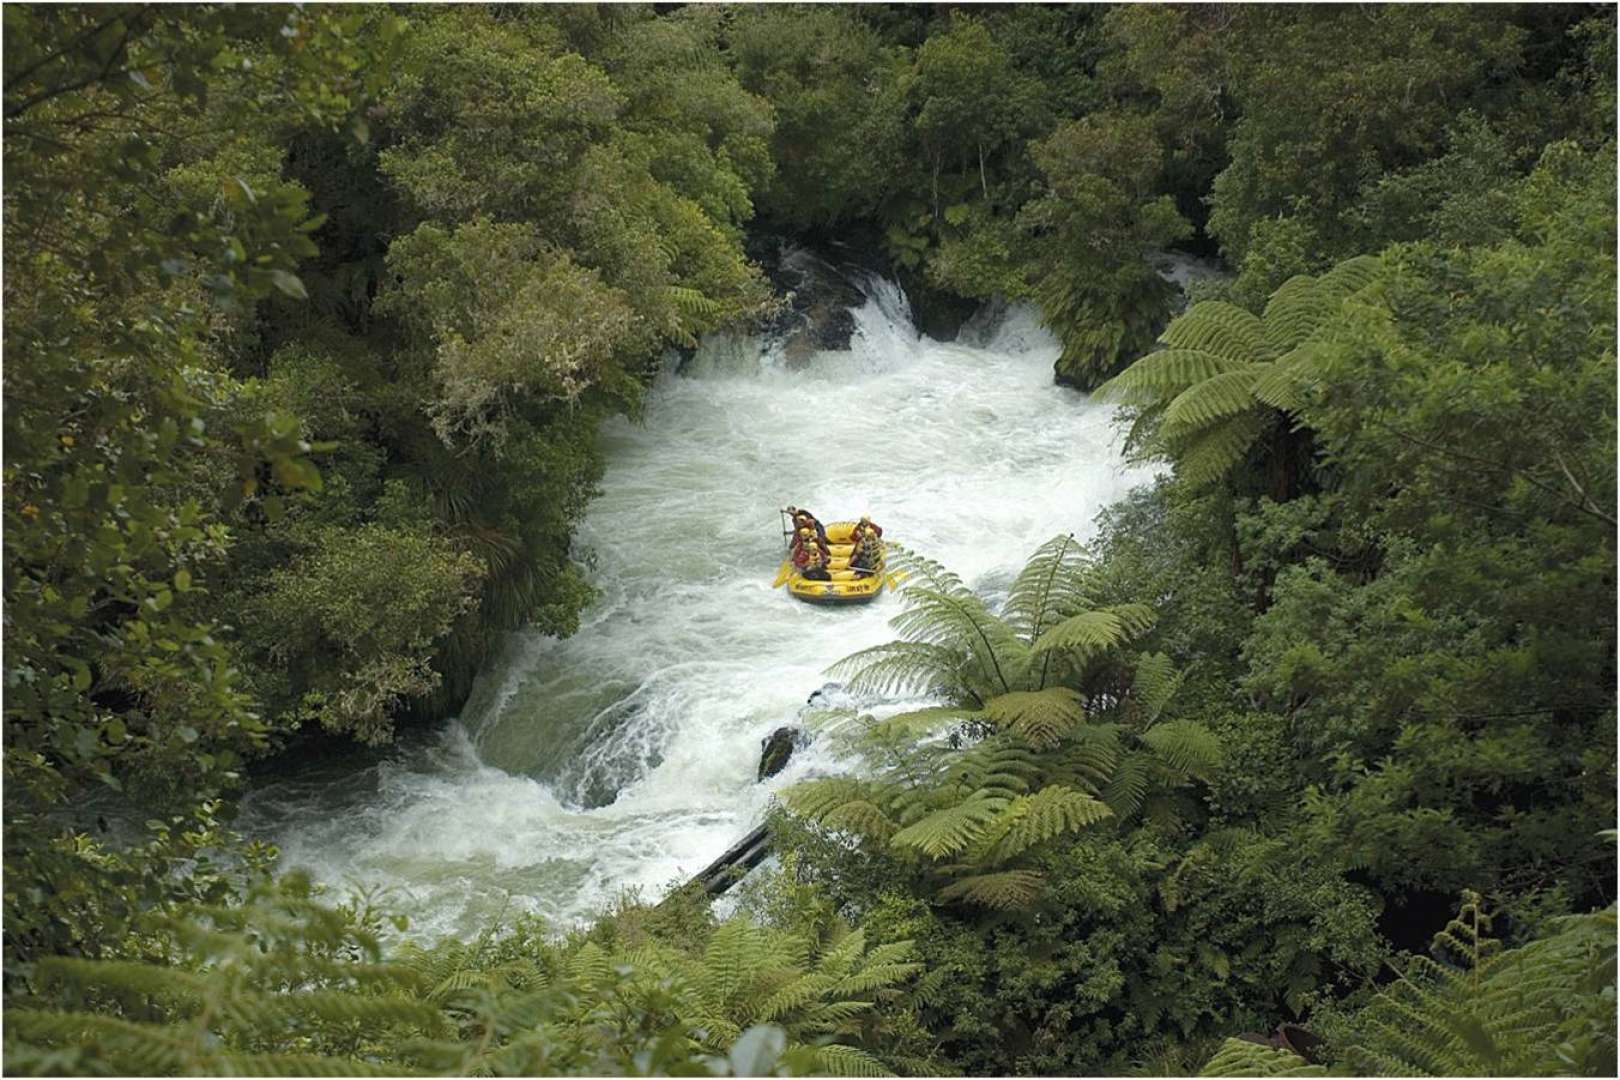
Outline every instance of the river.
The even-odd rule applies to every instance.
[[[903,294],[889,282],[869,279],[850,350],[822,352],[796,371],[765,341],[729,337],[708,342],[680,373],[667,373],[652,392],[643,423],[613,421],[603,429],[607,473],[575,541],[601,594],[570,639],[516,633],[484,672],[458,720],[367,759],[328,763],[259,786],[245,799],[243,827],[280,843],[286,867],[303,867],[335,889],[369,888],[386,909],[409,915],[412,935],[468,935],[500,916],[533,911],[562,926],[591,916],[629,888],[650,899],[712,860],[757,822],[775,791],[813,771],[837,767],[826,745],[813,745],[772,781],[754,783],[762,736],[795,717],[835,659],[886,639],[900,600],[887,594],[865,608],[825,609],[802,605],[769,586],[783,551],[777,507],[795,502],[829,521],[870,513],[891,538],[941,561],[988,596],[1004,589],[1026,556],[1056,533],[1090,534],[1098,511],[1149,475],[1122,462],[1111,410],[1051,382],[1057,346],[1028,310],[1017,308],[971,341],[943,344],[917,335]]]

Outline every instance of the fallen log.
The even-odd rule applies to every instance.
[[[765,859],[770,852],[770,836],[766,826],[760,824],[685,884],[670,893],[663,903],[677,896],[701,889],[711,897],[722,895]]]

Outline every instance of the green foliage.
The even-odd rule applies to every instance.
[[[1329,1074],[1324,1067],[1310,1064],[1289,1050],[1272,1047],[1240,1039],[1232,1038],[1225,1040],[1218,1052],[1204,1066],[1197,1075],[1207,1077],[1269,1077],[1324,1076]]]
[[[1115,399],[1140,408],[1133,435],[1142,441],[1144,453],[1169,457],[1185,481],[1195,487],[1217,483],[1248,456],[1255,443],[1271,430],[1287,437],[1292,414],[1301,412],[1303,388],[1312,378],[1320,331],[1347,300],[1375,280],[1377,260],[1360,257],[1344,262],[1319,279],[1301,275],[1289,279],[1271,295],[1262,318],[1227,302],[1205,300],[1176,318],[1159,338],[1166,348],[1146,355],[1096,390],[1100,397]],[[1292,486],[1284,469],[1273,486],[1273,497],[1281,502],[1291,496]],[[1279,456],[1278,466],[1290,464]]]
[[[1551,934],[1512,951],[1490,938],[1491,920],[1477,894],[1467,894],[1460,912],[1434,940],[1435,959],[1419,955],[1351,1021],[1340,1052],[1346,1062],[1369,1075],[1439,1076],[1456,1075],[1606,1075],[1615,1066],[1615,916],[1613,908],[1590,915],[1564,918]]]
[[[1415,956],[1396,980],[1347,1018],[1330,1043],[1332,1056],[1353,1075],[1393,1076],[1608,1075],[1615,1059],[1614,987],[1615,925],[1613,909],[1560,920],[1551,933],[1511,951],[1490,937],[1491,920],[1477,894],[1467,893],[1459,914],[1433,940],[1433,957]],[[1263,1076],[1330,1075],[1322,1065],[1309,1066],[1295,1054],[1230,1038],[1200,1072],[1201,1076]]]
[[[1571,896],[1588,896],[1604,856],[1585,823],[1611,814],[1613,633],[1607,611],[1613,579],[1613,275],[1611,162],[1556,146],[1515,193],[1517,216],[1536,215],[1526,239],[1446,252],[1419,244],[1386,253],[1384,283],[1325,327],[1303,413],[1333,466],[1339,490],[1307,527],[1258,511],[1251,529],[1281,546],[1273,603],[1245,646],[1250,688],[1267,705],[1297,717],[1300,752],[1315,760],[1319,828],[1384,881],[1442,889],[1561,882]]]
[[[325,906],[297,876],[256,886],[234,903],[184,906],[142,922],[140,960],[51,958],[36,965],[33,995],[8,1006],[7,1069],[25,1075],[66,1071],[93,1075],[191,1073],[221,1075],[616,1074],[654,1070],[700,1075],[893,1075],[881,1057],[862,1047],[869,1035],[888,1026],[874,1011],[900,1001],[898,987],[918,973],[909,942],[871,946],[859,929],[816,940],[737,919],[702,931],[698,943],[635,932],[631,909],[592,930],[592,937],[621,934],[608,948],[592,939],[548,940],[534,922],[521,922],[509,932],[486,931],[475,942],[397,947],[389,957],[376,935],[382,918],[367,905]]]
[[[1036,281],[1034,293],[1046,323],[1065,345],[1056,369],[1060,380],[1090,391],[1149,345],[1168,314],[1175,289],[1145,262],[1144,253],[1187,237],[1190,227],[1167,196],[1152,194],[1161,165],[1159,149],[1146,120],[1125,112],[1095,113],[1064,125],[1031,150],[1046,181],[1048,194],[1024,207],[1019,220],[1035,237],[1031,272]]]
[[[392,733],[392,716],[403,700],[426,696],[440,680],[430,664],[433,646],[475,603],[484,568],[474,557],[421,530],[392,529],[373,524],[354,528],[325,528],[312,537],[310,554],[268,574],[265,592],[251,600],[241,616],[249,639],[271,645],[261,664],[280,676],[281,689],[262,688],[272,706],[318,721],[325,729],[349,733],[362,742],[385,742]],[[299,642],[299,652],[275,647],[281,642]],[[292,702],[293,687],[303,692]]]
[[[1041,897],[1042,876],[1028,859],[1049,842],[1111,818],[1126,819],[1157,799],[1161,813],[1175,814],[1162,797],[1219,763],[1219,747],[1207,729],[1189,720],[1155,724],[1180,682],[1164,655],[1141,656],[1124,688],[1113,685],[1118,648],[1153,626],[1153,611],[1140,603],[1090,609],[1086,579],[1092,564],[1072,538],[1059,536],[1043,546],[1019,573],[999,616],[939,564],[891,544],[891,564],[912,574],[902,595],[907,608],[891,622],[906,640],[861,651],[835,665],[857,689],[918,690],[944,695],[949,704],[868,723],[856,748],[887,769],[870,778],[837,777],[803,782],[784,794],[786,806],[824,827],[858,836],[920,866],[933,878],[940,902],[962,901],[994,908],[1028,907]],[[915,743],[917,733],[937,733],[946,724],[957,725],[948,741]],[[1090,696],[1075,687],[1091,684],[1100,691]]]
[[[764,215],[795,229],[834,225],[874,213],[891,178],[903,168],[905,116],[898,69],[875,34],[846,9],[825,5],[770,5],[739,8],[729,32],[729,53],[741,86],[769,101],[776,119],[771,143],[776,175],[759,197]]]
[[[1305,19],[1274,9],[1258,8],[1239,14],[1240,45],[1232,50],[1230,90],[1241,113],[1226,147],[1231,161],[1214,181],[1210,229],[1233,261],[1243,261],[1265,220],[1279,215],[1298,216],[1327,259],[1341,259],[1371,245],[1347,229],[1341,216],[1366,181],[1432,151],[1459,110],[1474,105],[1495,113],[1510,96],[1500,91],[1520,61],[1527,34],[1506,13],[1390,7],[1366,11],[1334,10],[1321,19]],[[1284,58],[1331,55],[1335,61],[1322,70]]]

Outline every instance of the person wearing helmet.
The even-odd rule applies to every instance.
[[[821,544],[826,544],[826,532],[824,527],[815,516],[808,511],[790,505],[786,509],[792,520],[793,526],[796,531],[807,527],[813,529]]]
[[[882,529],[864,515],[852,530],[853,549],[850,560],[850,568],[860,577],[866,577],[882,569],[884,552],[881,540]]]
[[[802,546],[803,563],[799,570],[800,576],[809,580],[827,581],[831,578],[828,569],[829,555],[820,544],[808,539]]]
[[[813,550],[819,552],[823,565],[830,557],[830,548],[824,539],[819,538],[809,526],[798,529],[794,537],[791,553],[794,566],[801,569],[806,565],[807,553]]]

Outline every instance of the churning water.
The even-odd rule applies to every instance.
[[[362,769],[354,764],[263,785],[246,802],[246,826],[281,843],[286,867],[301,866],[337,889],[358,885],[385,890],[388,908],[411,915],[413,934],[467,934],[503,912],[531,911],[564,923],[591,915],[629,887],[650,898],[709,863],[757,822],[775,790],[834,762],[815,744],[775,779],[755,784],[761,737],[795,717],[835,659],[886,639],[899,600],[887,593],[866,608],[826,609],[799,604],[769,585],[783,553],[777,508],[791,502],[830,522],[868,513],[896,540],[947,565],[978,590],[996,594],[1038,544],[1061,532],[1087,537],[1097,512],[1148,475],[1122,464],[1111,411],[1051,382],[1057,346],[1028,310],[1015,309],[970,343],[942,344],[916,334],[904,295],[889,282],[870,280],[850,351],[822,352],[797,371],[759,339],[718,338],[655,388],[643,424],[614,421],[604,429],[607,473],[576,540],[602,594],[568,640],[517,633],[483,674],[459,721],[436,738],[397,748]]]

